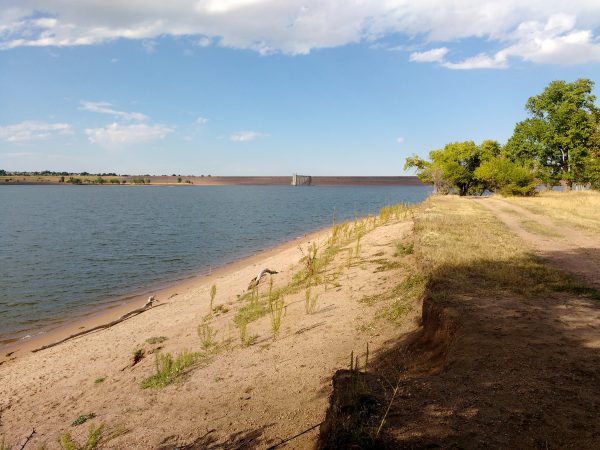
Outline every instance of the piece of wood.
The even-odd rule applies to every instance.
[[[249,287],[248,285],[248,290],[250,290],[257,286],[260,282],[261,279],[264,275],[269,274],[274,275],[272,274],[277,274],[278,272],[267,268],[263,268],[258,274],[256,278],[255,276],[250,282]]]
[[[152,308],[155,300],[155,296],[151,296],[143,307],[136,309],[125,314],[118,319],[113,321],[106,324],[100,325],[92,328],[69,336],[61,340],[38,348],[31,350],[32,353],[38,352],[45,349],[50,348],[65,342],[74,338],[79,337],[92,332],[100,330],[109,328],[124,321],[128,319],[144,312]]]

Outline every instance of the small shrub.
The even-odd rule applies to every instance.
[[[13,448],[8,444],[6,443],[5,438],[3,435],[1,442],[0,440],[0,450],[10,450]]]
[[[311,297],[311,288],[310,286],[306,288],[305,295],[305,310],[307,314],[313,314],[316,310],[317,303],[318,299],[318,293]]]
[[[285,303],[283,297],[279,295],[273,295],[269,294],[269,309],[271,321],[271,325],[274,339],[279,333],[280,328],[285,307]]]
[[[210,292],[210,314],[214,313],[213,312],[213,305],[215,297],[217,292],[217,288],[216,285],[213,284],[211,287]]]
[[[237,326],[239,331],[240,343],[241,341],[242,346],[247,346],[247,325],[249,323],[245,320],[238,320],[236,323]]]
[[[95,415],[94,413],[91,413],[87,414],[81,415],[73,421],[71,425],[73,426],[77,426],[82,424],[91,419],[95,417]]]
[[[213,308],[213,310],[214,314],[218,315],[227,313],[229,310],[229,308],[225,305],[221,304]]]
[[[169,353],[164,354],[160,353],[156,353],[156,370],[155,374],[143,380],[141,384],[141,389],[152,388],[162,388],[175,382],[187,373],[187,370],[197,362],[201,355],[197,353],[188,350],[184,350],[175,358]]]
[[[84,445],[77,443],[71,436],[69,432],[63,433],[57,441],[63,450],[96,450],[104,442],[108,440],[105,435],[105,425],[101,423],[98,427],[94,427],[94,425],[90,425],[87,439]]]
[[[398,243],[396,246],[396,250],[394,254],[394,256],[399,257],[409,255],[414,253],[414,244],[413,242],[409,242],[407,243]]]
[[[95,384],[99,384],[105,381],[106,379],[106,377],[101,377],[97,378],[94,382]]]
[[[168,338],[164,336],[160,336],[156,337],[153,337],[146,339],[146,343],[147,343],[151,345],[159,344],[167,340]]]
[[[201,345],[203,350],[208,352],[212,350],[217,344],[215,340],[216,334],[217,336],[217,331],[212,329],[208,323],[204,323],[199,325],[197,331],[199,336],[201,340]]]

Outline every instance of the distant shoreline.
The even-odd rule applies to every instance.
[[[292,176],[174,176],[109,176],[103,177],[104,183],[94,182],[99,177],[93,176],[77,176],[72,177],[81,179],[82,183],[76,185],[97,185],[116,186],[141,185],[211,186],[234,185],[290,185]],[[313,176],[311,185],[318,186],[418,186],[423,185],[415,176]],[[0,186],[5,185],[72,185],[67,182],[60,182],[57,176],[9,176],[0,177]],[[150,180],[143,183],[134,183],[138,179]],[[122,184],[111,182],[111,180],[119,180]]]

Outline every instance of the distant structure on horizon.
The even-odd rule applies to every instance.
[[[312,177],[310,176],[294,174],[293,173],[291,185],[294,186],[306,186],[311,185],[312,179]]]

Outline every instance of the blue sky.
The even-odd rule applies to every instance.
[[[296,172],[318,175],[401,175],[404,158],[414,153],[422,155],[451,141],[494,139],[504,142],[511,134],[515,123],[525,117],[524,105],[528,97],[540,92],[552,79],[572,80],[583,77],[600,80],[600,6],[592,2],[533,2],[525,9],[518,2],[424,1],[417,6],[405,1],[321,2],[312,1],[283,3],[270,0],[171,1],[168,8],[154,0],[116,1],[27,0],[7,3],[0,15],[0,168],[11,170],[54,170],[160,174],[275,175]]]

